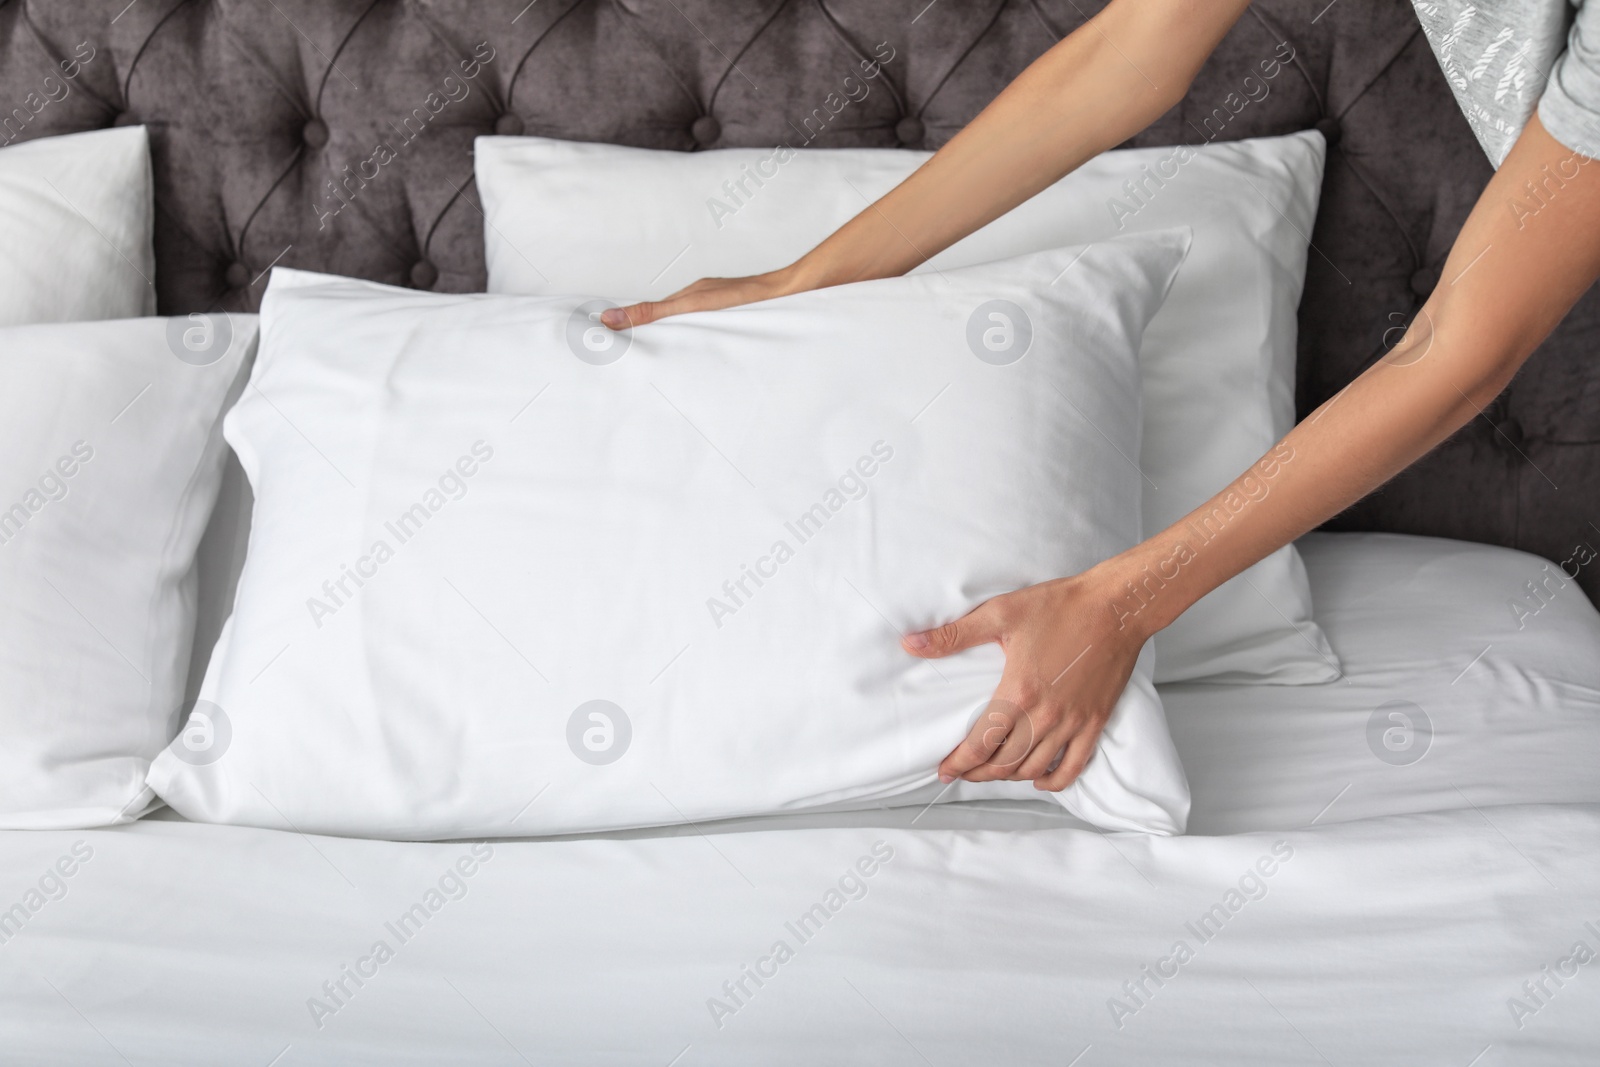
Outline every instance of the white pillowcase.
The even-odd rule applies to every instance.
[[[237,604],[207,670],[201,705],[231,741],[219,758],[189,759],[182,737],[154,762],[149,784],[190,819],[400,839],[572,833],[888,799],[926,786],[992,695],[1005,659],[993,644],[931,664],[906,655],[900,634],[958,617],[993,595],[1086,567],[1132,543],[1139,531],[1137,338],[1180,262],[1188,235],[1172,231],[967,270],[874,282],[676,321],[632,337],[606,332],[582,299],[433,294],[277,269],[263,300],[263,353],[225,428],[257,495]],[[1059,798],[1075,815],[1113,829],[1181,832],[1188,791],[1168,736],[1145,656],[1084,775]],[[1014,363],[982,345],[996,307],[1011,313]],[[1030,783],[997,783],[963,794],[1040,798]]]
[[[143,782],[151,758],[169,742],[180,719],[194,618],[193,558],[216,494],[224,459],[221,416],[255,335],[255,316],[220,316],[185,319],[146,319],[0,328],[0,590],[0,829],[89,827],[128,821],[145,812],[154,798]]]
[[[1282,137],[1213,144],[1200,149],[1151,148],[1104,153],[1033,199],[929,261],[919,272],[983,262],[1133,232],[1189,225],[1194,247],[1164,306],[1149,324],[1143,346],[1145,533],[1153,533],[1182,517],[1246,470],[1293,426],[1296,314],[1320,189],[1325,142],[1315,131]],[[620,302],[663,296],[700,277],[752,275],[790,263],[917,168],[929,154],[893,149],[807,150],[739,149],[684,153],[532,138],[480,137],[476,143],[477,184],[484,203],[489,291],[507,293],[599,293]],[[1313,617],[1309,584],[1294,546],[1286,546],[1207,596],[1156,638],[1158,681],[1204,680],[1311,684],[1339,677],[1337,659]]]
[[[152,176],[146,129],[141,125],[50,137],[0,148],[0,296],[0,326],[136,317],[155,314]]]

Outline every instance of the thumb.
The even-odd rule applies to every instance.
[[[642,302],[627,306],[608,309],[601,313],[600,318],[601,323],[613,331],[619,331],[647,324],[669,313],[662,310],[661,304],[654,302]]]
[[[933,629],[906,635],[902,640],[902,647],[909,653],[920,658],[942,658],[984,644],[998,641],[1001,636],[1001,626],[993,600],[986,602],[963,617]]]

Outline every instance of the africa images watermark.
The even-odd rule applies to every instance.
[[[28,126],[50,105],[60,103],[70,96],[73,82],[81,72],[82,68],[96,57],[97,51],[87,40],[75,47],[70,58],[60,60],[56,65],[59,77],[55,73],[47,74],[41,79],[37,89],[28,92],[23,98],[21,105],[13,108],[0,119],[0,146],[7,146],[22,136]]]
[[[864,101],[871,92],[870,82],[879,76],[883,66],[895,58],[896,50],[886,41],[874,46],[874,59],[861,59],[857,65],[862,75],[848,74],[840,82],[841,91],[830,91],[821,105],[802,118],[799,126],[794,127],[803,139],[799,146],[789,143],[782,144],[753,164],[741,164],[739,176],[723,181],[721,195],[707,198],[706,207],[717,230],[723,228],[726,219],[738,213],[768,181],[776,177],[782,167],[797,157],[797,147],[804,147],[824,133],[829,125],[850,106]]]
[[[775,940],[766,953],[750,964],[742,965],[736,977],[722,983],[721,996],[707,997],[706,1005],[713,1022],[720,1031],[727,1021],[748,1005],[762,988],[777,976],[781,967],[796,957],[798,949],[816,937],[826,923],[841,912],[849,903],[863,899],[869,892],[868,881],[895,857],[895,849],[881,838],[872,844],[868,853],[861,856],[808,908],[795,919],[784,923],[785,936]]]
[[[1146,564],[1138,581],[1127,581],[1127,593],[1110,604],[1120,630],[1153,601],[1166,584],[1176,579],[1182,568],[1197,558],[1199,550],[1219,536],[1247,507],[1266,498],[1270,494],[1272,482],[1295,456],[1292,446],[1281,442],[1232,484],[1208,510],[1189,520],[1184,528],[1184,536],[1172,543],[1167,555],[1152,568]]]
[[[1123,187],[1124,198],[1108,197],[1107,207],[1118,230],[1124,229],[1128,220],[1139,214],[1169,182],[1176,178],[1183,167],[1194,159],[1199,148],[1216,140],[1230,123],[1251,104],[1263,101],[1271,92],[1270,84],[1296,56],[1294,46],[1285,41],[1279,43],[1273,55],[1257,64],[1262,77],[1247,75],[1240,84],[1240,91],[1229,92],[1220,105],[1202,120],[1200,131],[1205,140],[1200,144],[1180,144],[1152,166],[1141,165],[1139,178],[1125,181]]]
[[[308,597],[305,603],[315,628],[320,629],[326,620],[354,600],[366,583],[377,576],[380,568],[394,558],[398,549],[417,535],[424,525],[453,501],[458,501],[468,494],[470,481],[494,455],[494,448],[483,440],[478,440],[422,494],[421,498],[383,525],[388,537],[377,537],[366,553],[356,559],[355,564],[341,564],[340,573],[322,582],[321,595]]]
[[[494,48],[486,41],[475,45],[471,59],[461,59],[457,65],[461,75],[449,74],[442,79],[438,90],[430,91],[423,99],[422,103],[397,123],[389,122],[396,135],[393,140],[378,142],[370,155],[354,164],[346,164],[339,173],[325,181],[325,191],[320,202],[312,205],[319,222],[319,230],[326,228],[331,220],[357,199],[361,192],[383,172],[383,168],[395,161],[403,150],[416,141],[449,106],[463,101],[472,93],[470,84],[496,56]]]
[[[494,856],[493,846],[486,842],[477,842],[443,871],[415,902],[394,919],[383,924],[385,935],[376,940],[367,952],[352,963],[342,963],[334,976],[322,983],[320,995],[307,998],[306,1003],[313,1025],[320,1030],[326,1025],[327,1020],[349,1005],[359,991],[379,975],[381,968],[395,958],[399,949],[415,938],[425,926],[449,904],[465,898],[469,890],[469,880]]]
[[[1382,762],[1395,767],[1409,766],[1421,760],[1430,749],[1434,733],[1431,718],[1424,709],[1412,701],[1397,699],[1380,704],[1369,716],[1365,731],[1366,739],[1370,752]]]
[[[1519,1031],[1525,1027],[1528,1019],[1536,1015],[1556,997],[1567,983],[1579,975],[1581,969],[1596,959],[1595,950],[1585,941],[1580,939],[1573,944],[1567,954],[1559,958],[1552,964],[1542,964],[1538,975],[1523,982],[1520,993],[1507,998],[1507,1008]],[[1583,926],[1586,933],[1600,941],[1600,928],[1592,921],[1586,921]]]
[[[1522,597],[1508,600],[1508,604],[1519,630],[1525,629],[1529,620],[1535,617],[1578,577],[1580,570],[1596,559],[1596,550],[1587,542],[1579,542],[1568,557],[1556,565],[1559,573],[1552,573],[1550,564],[1543,565],[1539,578],[1527,580]]]
[[[94,456],[94,449],[85,440],[78,440],[72,445],[69,453],[61,456],[23,494],[19,500],[0,513],[0,545],[7,545],[20,534],[29,521],[49,504],[65,499],[70,493],[70,481]]]
[[[740,572],[723,583],[720,596],[707,597],[706,607],[716,628],[720,629],[726,619],[738,613],[767,581],[776,577],[781,566],[795,557],[798,549],[817,535],[829,521],[849,504],[867,496],[870,481],[894,455],[894,447],[879,439],[823,493],[822,498],[783,526],[795,543],[786,538],[777,539],[766,554],[757,558],[753,564],[741,564]]]
[[[0,945],[8,944],[45,907],[66,897],[70,888],[68,880],[77,874],[81,866],[93,858],[93,848],[85,840],[78,840],[39,876],[34,885],[29,887],[16,902],[0,913]]]
[[[1554,172],[1549,164],[1542,165],[1540,169],[1542,176],[1537,182],[1531,179],[1524,183],[1525,200],[1521,195],[1508,199],[1507,203],[1519,231],[1533,218],[1553,202],[1569,181],[1577,178],[1581,168],[1591,162],[1591,158],[1573,150],[1566,158],[1556,161]]]
[[[1227,923],[1250,903],[1263,899],[1268,893],[1268,880],[1295,855],[1290,843],[1281,840],[1273,843],[1269,853],[1257,859],[1222,896],[1221,900],[1193,920],[1184,923],[1185,932],[1196,941],[1193,947],[1185,937],[1175,941],[1168,954],[1141,966],[1138,974],[1122,983],[1122,995],[1108,998],[1107,1005],[1112,1021],[1118,1030],[1124,1029],[1126,1020],[1147,1008],[1160,990],[1180,975],[1181,969],[1195,958],[1200,947],[1215,939]]]

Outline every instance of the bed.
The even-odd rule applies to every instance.
[[[1589,601],[1600,582],[1588,568],[1530,615],[1513,607],[1548,568],[1594,537],[1600,461],[1590,341],[1600,310],[1591,292],[1492,409],[1403,477],[1301,543],[1321,624],[1344,666],[1341,680],[1314,686],[1187,684],[1162,687],[1166,713],[1194,795],[1187,837],[1097,833],[1047,802],[920,804],[553,839],[404,844],[190,823],[166,811],[113,830],[0,832],[0,1061],[25,1064],[786,1063],[1581,1063],[1600,1048],[1592,960],[1600,945],[1600,620]],[[273,264],[445,291],[484,288],[482,225],[472,181],[471,137],[522,132],[675,149],[772,144],[801,102],[826,91],[828,61],[890,38],[906,58],[854,123],[830,129],[825,145],[937,148],[1025,63],[1099,5],[1044,2],[885,5],[808,0],[730,5],[549,0],[539,3],[0,2],[0,91],[20,96],[37,66],[95,42],[74,94],[34,116],[25,137],[145,122],[155,145],[159,311],[254,310]],[[1296,78],[1232,117],[1226,139],[1319,128],[1332,146],[1300,314],[1299,406],[1308,411],[1378,356],[1426,295],[1488,168],[1403,0],[1344,0],[1335,6],[1261,2],[1229,37],[1182,104],[1135,143],[1173,144],[1282,40],[1294,44]],[[322,225],[321,190],[388,119],[389,101],[419,96],[479,40],[495,47],[488,74],[354,211],[354,224]],[[225,603],[241,540],[236,499],[207,534],[204,604]],[[222,618],[203,614],[196,646],[206,650]],[[5,910],[37,890],[42,908]]]
[[[1578,596],[1552,605],[1543,636],[1514,631],[1501,605],[1464,591],[1468,585],[1519,583],[1541,563],[1510,550],[1394,535],[1322,534],[1302,545],[1346,679],[1313,687],[1184,686],[1163,693],[1195,794],[1190,837],[1164,838],[1086,830],[1053,804],[987,802],[761,819],[555,840],[399,844],[187,823],[167,813],[114,830],[10,833],[0,837],[0,905],[18,897],[62,856],[81,857],[64,891],[0,945],[7,1063],[575,1063],[1581,1063],[1594,1051],[1594,999],[1581,965],[1558,986],[1546,977],[1600,938],[1600,782],[1592,771],[1600,728],[1600,619]],[[1411,764],[1385,763],[1366,742],[1368,719],[1390,697],[1428,709],[1433,745]]]

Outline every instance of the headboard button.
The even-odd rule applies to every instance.
[[[306,145],[313,149],[319,149],[326,145],[329,139],[329,132],[325,123],[318,119],[313,119],[305,123],[302,132],[302,137]]]
[[[1332,117],[1324,117],[1315,124],[1314,128],[1323,135],[1329,147],[1333,147],[1340,142],[1342,135],[1342,127],[1338,120]]]
[[[224,277],[225,282],[229,289],[236,290],[245,288],[251,282],[251,275],[248,267],[242,262],[234,262],[227,267]]]
[[[713,115],[702,115],[694,121],[690,130],[691,136],[698,145],[705,147],[714,143],[721,137],[721,128],[720,123]]]
[[[494,131],[497,135],[506,136],[519,136],[523,134],[525,129],[523,121],[516,115],[508,112],[499,116],[495,122]]]
[[[414,288],[421,289],[430,289],[438,282],[439,272],[435,265],[425,258],[415,263],[410,270],[410,281]]]
[[[1415,295],[1425,298],[1430,295],[1437,286],[1441,273],[1438,268],[1426,267],[1421,267],[1414,272],[1409,281],[1410,287]]]
[[[1521,423],[1514,417],[1508,415],[1499,419],[1494,425],[1496,432],[1496,442],[1504,448],[1520,451],[1526,440],[1525,430]]]
[[[925,137],[925,125],[917,116],[908,115],[901,118],[895,126],[895,135],[900,146],[920,145]]]

